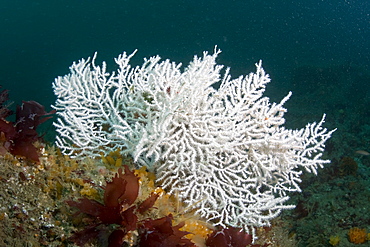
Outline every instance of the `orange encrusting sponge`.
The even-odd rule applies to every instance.
[[[367,234],[366,229],[362,229],[355,227],[350,229],[348,234],[349,240],[352,243],[358,244],[365,243],[367,239]]]

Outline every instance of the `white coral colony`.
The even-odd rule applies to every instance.
[[[158,56],[145,59],[143,66],[131,67],[128,60],[135,54],[128,55],[124,53],[115,60],[119,67],[117,72],[107,73],[105,62],[101,66],[95,65],[95,59],[81,60],[70,67],[70,74],[56,79],[53,86],[57,99],[54,107],[59,117],[55,123],[58,134],[56,144],[64,153],[73,156],[100,156],[119,149],[126,154],[132,155],[139,165],[146,165],[156,173],[159,182],[172,193],[176,193],[189,205],[189,209],[196,209],[197,213],[216,224],[241,227],[248,231],[251,226],[265,226],[284,209],[295,207],[291,205],[283,205],[288,199],[287,191],[300,191],[299,185],[302,169],[316,173],[317,168],[330,161],[321,159],[324,144],[333,132],[322,127],[325,115],[319,123],[308,124],[305,128],[298,130],[285,129],[283,116],[286,109],[282,106],[290,98],[291,92],[279,103],[270,103],[268,97],[263,97],[266,84],[271,80],[258,62],[256,73],[231,79],[228,68],[221,77],[222,66],[215,63],[220,50],[215,49],[213,56],[204,51],[203,57],[195,57],[186,69],[180,70],[181,65],[167,60],[161,62]],[[211,86],[220,82],[221,86],[217,90]]]

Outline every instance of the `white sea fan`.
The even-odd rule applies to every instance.
[[[197,213],[218,225],[240,227],[248,230],[250,226],[265,226],[284,209],[295,206],[283,204],[289,199],[287,192],[300,191],[299,185],[302,169],[316,173],[317,168],[330,161],[321,159],[325,141],[329,138],[334,130],[330,131],[322,127],[325,115],[319,123],[313,123],[300,130],[290,130],[283,127],[285,121],[283,104],[290,98],[291,92],[279,103],[270,103],[268,97],[263,97],[266,85],[270,80],[259,61],[256,72],[231,80],[228,69],[221,75],[222,66],[215,63],[220,50],[215,49],[213,56],[204,51],[203,57],[195,57],[188,67],[181,71],[181,65],[166,60],[161,62],[158,56],[146,59],[141,67],[130,68],[129,61],[134,53],[128,56],[125,52],[115,60],[119,67],[118,71],[110,74],[106,72],[106,65],[95,66],[95,55],[90,64],[89,60],[82,60],[72,65],[70,74],[56,79],[53,85],[54,91],[58,98],[54,107],[59,117],[55,125],[59,134],[57,144],[65,154],[76,156],[99,156],[119,149],[125,154],[132,155],[139,165],[146,165],[156,173],[159,182],[172,193],[176,194],[186,202],[189,209],[195,209]],[[212,86],[220,81],[221,85],[218,90]]]

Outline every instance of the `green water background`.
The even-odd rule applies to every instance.
[[[194,55],[201,55],[204,50],[212,52],[216,44],[223,52],[219,57],[218,62],[232,68],[231,72],[234,77],[254,71],[254,64],[262,59],[265,70],[271,75],[272,81],[268,87],[267,94],[274,101],[280,100],[289,90],[293,91],[293,96],[286,106],[298,114],[305,107],[310,107],[312,102],[320,101],[313,116],[317,120],[323,112],[340,111],[347,108],[368,116],[365,105],[369,103],[370,33],[370,1],[361,0],[322,0],[278,1],[274,0],[260,1],[238,0],[223,1],[167,0],[159,1],[127,0],[86,1],[76,0],[53,1],[49,0],[30,1],[13,0],[0,2],[0,45],[1,49],[0,66],[0,85],[10,90],[10,98],[15,104],[20,104],[22,100],[35,100],[46,106],[47,111],[55,100],[51,85],[55,78],[69,73],[68,67],[75,61],[92,56],[96,50],[98,54],[98,62],[107,61],[109,70],[115,70],[113,59],[124,51],[131,52],[135,49],[140,50],[131,63],[140,64],[143,58],[159,54],[163,58],[168,58],[186,65]],[[320,94],[309,92],[318,88],[325,91]],[[352,73],[349,79],[343,78]],[[356,108],[359,104],[365,107]],[[328,94],[336,95],[328,98]]]

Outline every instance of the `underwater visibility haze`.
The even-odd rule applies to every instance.
[[[43,246],[60,246],[73,243],[80,246],[90,241],[96,246],[108,246],[109,242],[131,246],[166,241],[171,247],[176,242],[189,246],[215,246],[215,232],[224,230],[234,239],[232,244],[249,243],[256,234],[260,239],[249,246],[367,246],[370,242],[370,108],[370,2],[363,0],[259,1],[241,0],[219,1],[171,0],[157,1],[134,0],[78,1],[35,1],[13,0],[3,2],[0,6],[1,51],[0,66],[0,121],[1,143],[0,192],[0,246],[21,246],[26,243]],[[124,155],[122,145],[119,150],[111,143],[107,147],[115,150],[104,153],[104,148],[92,151],[99,160],[78,161],[63,154],[54,144],[57,135],[63,135],[52,125],[60,117],[51,106],[61,106],[55,102],[63,96],[54,94],[56,78],[70,73],[71,63],[97,55],[95,63],[99,67],[105,60],[108,74],[119,68],[114,59],[124,52],[130,54],[137,49],[130,61],[131,66],[143,65],[144,59],[158,55],[163,59],[183,64],[178,73],[182,73],[195,56],[203,57],[203,50],[212,55],[218,48],[222,51],[217,57],[216,63],[224,66],[220,73],[221,77],[229,67],[231,80],[256,71],[256,65],[261,59],[263,68],[271,79],[264,94],[273,102],[280,102],[292,91],[291,98],[283,104],[286,110],[284,128],[293,130],[300,129],[308,123],[319,122],[326,113],[324,127],[330,130],[337,129],[325,144],[322,159],[332,161],[317,169],[317,175],[305,172],[300,176],[302,193],[292,193],[287,204],[295,205],[295,209],[285,210],[269,226],[241,236],[232,228],[219,229],[182,210],[180,199],[169,195],[155,179],[154,171],[133,165],[136,160]],[[155,101],[145,92],[137,97],[144,105]],[[132,121],[143,120],[150,113],[132,113]],[[128,183],[132,190],[141,190],[141,194],[130,195],[121,186]],[[174,89],[168,86],[165,96],[172,96]],[[104,129],[109,127],[97,124],[92,127]],[[148,231],[157,234],[144,239]],[[125,117],[122,111],[114,122]],[[166,226],[167,232],[160,232],[158,228]],[[119,191],[125,203],[113,191]],[[190,237],[184,232],[193,232],[195,237]],[[31,198],[41,197],[38,204]],[[84,155],[83,148],[77,149],[79,154]],[[92,213],[92,208],[99,208],[98,213]],[[213,87],[217,90],[220,86],[219,81]],[[125,207],[121,212],[117,207]]]

